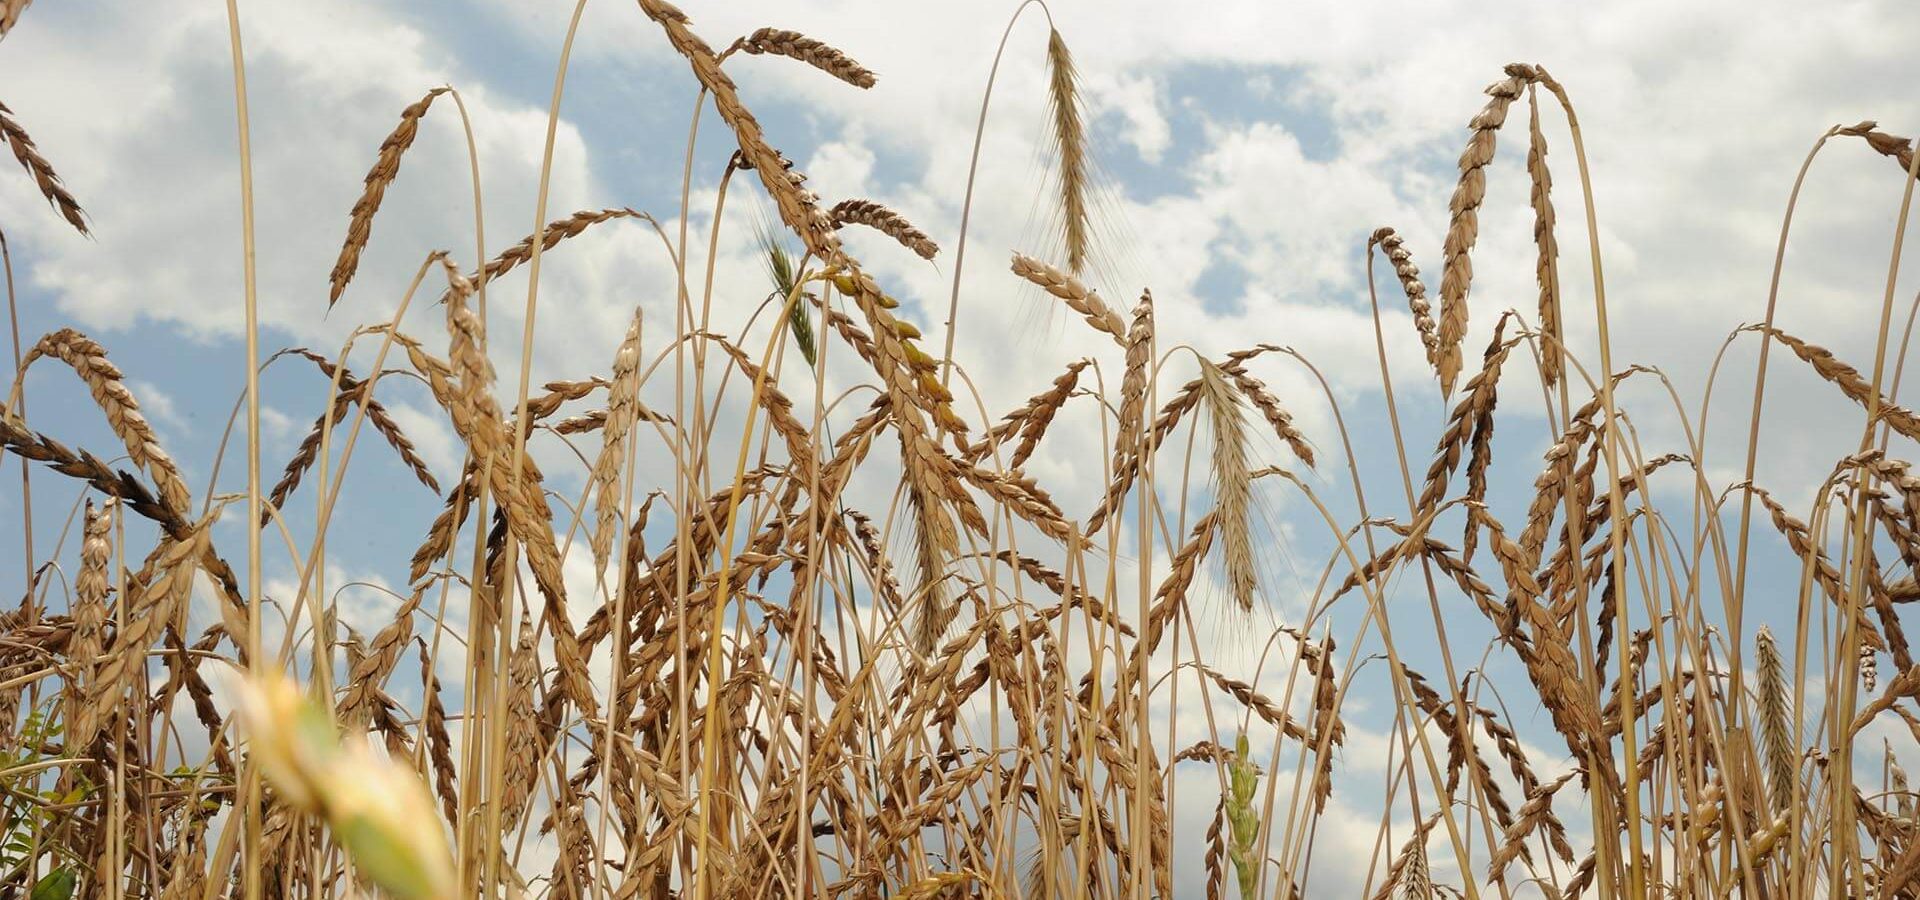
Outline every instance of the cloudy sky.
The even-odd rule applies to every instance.
[[[1214,354],[1265,341],[1296,347],[1326,373],[1366,463],[1397,493],[1365,293],[1363,241],[1380,224],[1399,228],[1435,286],[1455,162],[1485,87],[1513,60],[1546,65],[1572,92],[1591,164],[1617,361],[1659,364],[1696,419],[1710,363],[1731,330],[1762,315],[1781,215],[1800,160],[1827,126],[1875,118],[1896,134],[1920,131],[1914,55],[1920,12],[1904,1],[1535,3],[1497,9],[1463,2],[1292,4],[1237,0],[1192,5],[1062,0],[1051,10],[1080,67],[1105,194],[1100,290],[1119,299],[1151,286],[1162,314],[1160,340]],[[94,239],[66,230],[20,172],[0,172],[0,222],[12,244],[23,340],[72,324],[110,348],[198,493],[204,489],[244,370],[236,139],[224,4],[45,0],[0,45],[0,94],[90,213]],[[461,119],[452,103],[436,103],[384,204],[358,278],[329,315],[326,281],[363,175],[402,108],[442,83],[460,89],[481,165],[489,253],[531,230],[554,71],[572,4],[499,0],[241,2],[252,101],[263,345],[336,350],[353,327],[388,316],[423,254],[441,247],[472,263],[474,210]],[[716,46],[764,24],[796,29],[838,45],[880,75],[864,92],[782,59],[741,57],[728,64],[769,134],[827,200],[869,196],[902,211],[949,250],[931,265],[864,236],[853,244],[937,347],[941,341],[971,141],[993,52],[1014,5],[826,0],[688,2],[694,27]],[[986,126],[955,353],[991,410],[1009,409],[1082,355],[1118,372],[1114,347],[1046,308],[1005,269],[1009,250],[1047,251],[1044,19],[1032,12],[1014,28]],[[587,3],[559,116],[548,215],[612,205],[648,210],[674,229],[695,90],[684,63],[630,2]],[[1871,362],[1903,182],[1892,164],[1851,140],[1827,148],[1808,176],[1781,285],[1781,324],[1865,367]],[[661,244],[642,224],[611,223],[548,257],[535,338],[534,381],[601,372],[636,305],[657,335],[671,331],[673,293]],[[1858,414],[1801,370],[1782,366],[1767,420],[1760,480],[1801,501],[1858,434]],[[358,462],[343,502],[382,513],[341,521],[329,551],[342,576],[394,583],[437,501],[382,458]],[[1533,306],[1532,219],[1512,125],[1489,175],[1468,354],[1482,346],[1499,310]],[[1554,112],[1544,125],[1556,178],[1571,347],[1598,370],[1582,212],[1566,120]],[[765,292],[750,225],[767,206],[757,186],[736,180],[716,267],[719,321],[737,322]],[[1418,467],[1443,411],[1403,308],[1389,302],[1387,346]],[[289,363],[268,374],[262,456],[275,471],[324,402],[324,381]],[[1708,473],[1722,486],[1738,478],[1754,343],[1734,345],[1709,427]],[[91,448],[113,446],[72,378],[49,369],[27,380],[34,427]],[[1316,484],[1339,487],[1338,434],[1316,383],[1299,366],[1273,360],[1260,369],[1328,457]],[[690,263],[700,267],[728,138],[710,114],[702,121],[692,174]],[[457,444],[422,392],[399,384],[390,403],[444,481],[454,474]],[[1681,424],[1663,390],[1650,380],[1623,393],[1649,454],[1684,449]],[[1526,490],[1547,439],[1538,401],[1514,390],[1506,442],[1517,492]],[[1073,476],[1090,459],[1069,440],[1028,466],[1072,510],[1094,498]],[[1306,539],[1269,560],[1275,593],[1310,585],[1331,545]],[[495,332],[519,333],[523,277],[496,287]],[[74,495],[42,476],[52,541]],[[1319,527],[1275,496],[1276,534]],[[1357,852],[1370,850],[1373,807],[1350,808]],[[242,490],[243,462],[230,454],[217,490]],[[518,377],[517,342],[501,342],[502,380]],[[19,483],[8,476],[0,500],[11,516]],[[0,561],[17,564],[21,550],[10,531]],[[377,625],[383,599],[363,600]]]

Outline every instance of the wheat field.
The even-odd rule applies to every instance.
[[[536,210],[538,226],[503,250],[477,226],[429,255],[399,297],[354,289],[428,117],[457,118],[473,140],[458,86],[428,86],[366,154],[373,159],[317,308],[355,323],[340,348],[275,347],[261,339],[242,4],[230,0],[247,359],[221,376],[237,398],[215,459],[183,467],[166,447],[111,347],[74,327],[20,334],[11,257],[6,260],[16,373],[0,411],[0,445],[24,473],[0,536],[24,544],[23,592],[0,616],[0,897],[1237,898],[1333,895],[1333,879],[1370,898],[1920,897],[1920,799],[1892,743],[1920,744],[1920,669],[1903,629],[1904,605],[1920,599],[1920,415],[1899,404],[1913,315],[1899,279],[1915,145],[1870,120],[1820,133],[1792,185],[1774,257],[1773,291],[1754,321],[1725,324],[1759,364],[1718,364],[1703,396],[1682,396],[1654,363],[1612,343],[1595,188],[1571,85],[1540,64],[1488,61],[1483,106],[1457,116],[1467,126],[1434,247],[1383,224],[1348,248],[1363,264],[1382,403],[1280,393],[1261,372],[1306,371],[1324,387],[1310,348],[1284,345],[1284,325],[1222,355],[1187,344],[1179,305],[1111,275],[1100,175],[1076,52],[1046,13],[1045,227],[1035,247],[974,247],[976,267],[1097,346],[1018,402],[984,398],[972,373],[998,364],[958,357],[967,214],[954,235],[928,234],[883,199],[819,197],[756,116],[730,72],[748,57],[858,92],[879,77],[825,36],[765,27],[737,38],[707,33],[667,0],[638,0],[648,34],[683,60],[696,114],[683,158],[657,162],[681,190],[672,216],[625,207],[548,210],[562,87],[585,0],[576,6],[553,86]],[[1872,359],[1844,360],[1775,315],[1799,189],[1819,153],[1869,168],[1899,205]],[[540,292],[542,259],[617,226],[638,227],[672,265],[670,320],[635,309],[609,360],[578,360],[574,377],[534,384],[529,356],[538,327],[567,322],[566,298]],[[439,513],[404,525],[418,542],[375,631],[352,628],[327,544],[393,512],[343,488],[350,470],[390,464],[439,499]],[[1805,474],[1810,505],[1757,479],[1771,372],[1817,380],[1828,403],[1848,408],[1852,451]],[[1474,293],[1482,221],[1523,186],[1488,181],[1523,172],[1534,290],[1518,305]],[[13,233],[92,226],[61,174],[12,109],[0,104],[0,134],[49,210]],[[80,446],[30,417],[37,376],[77,380],[117,443]],[[289,459],[263,456],[261,373],[296,369],[317,376]],[[951,273],[950,309],[905,304],[844,237]],[[420,389],[457,440],[459,466],[436,467],[383,396]],[[762,297],[717,297],[712,246],[752,234]],[[1708,402],[1739,411],[1743,456],[1707,462]],[[1387,343],[1411,332],[1425,358],[1418,383],[1392,380]],[[1643,446],[1638,417],[1678,414],[1685,440]],[[1401,397],[1441,398],[1437,429],[1402,421]],[[720,173],[710,219],[690,202],[695,167]],[[1546,431],[1545,453],[1514,452],[1513,429]],[[0,37],[36,10],[0,0]],[[1348,721],[1388,722],[1368,749]],[[1391,442],[1355,449],[1361,421]]]

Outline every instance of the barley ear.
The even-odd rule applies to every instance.
[[[1758,723],[1763,745],[1763,754],[1768,774],[1769,792],[1777,816],[1791,809],[1798,760],[1785,667],[1774,636],[1768,627],[1761,626],[1756,636],[1756,649],[1759,683]]]
[[[1249,522],[1251,476],[1248,454],[1247,424],[1240,398],[1215,364],[1202,360],[1203,401],[1207,406],[1214,444],[1211,456],[1219,526],[1229,595],[1242,613],[1252,612],[1257,584]]]
[[[1089,261],[1091,244],[1088,197],[1090,178],[1087,140],[1078,91],[1077,76],[1070,52],[1060,32],[1051,30],[1048,43],[1049,97],[1054,149],[1058,156],[1058,191],[1059,211],[1069,272],[1078,276],[1084,272]]]

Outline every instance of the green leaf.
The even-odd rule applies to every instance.
[[[30,900],[71,900],[76,886],[76,874],[70,869],[63,867],[54,870],[39,880],[34,886],[30,895]]]
[[[767,224],[762,221],[757,229],[757,239],[765,258],[767,271],[773,286],[775,301],[784,304],[795,290],[797,277],[792,257],[784,245],[775,237]],[[789,315],[789,326],[795,343],[808,364],[812,367],[816,362],[816,345],[805,302],[796,301]]]

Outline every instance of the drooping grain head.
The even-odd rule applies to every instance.
[[[836,227],[856,224],[877,230],[887,235],[925,260],[932,260],[938,252],[938,245],[902,215],[884,205],[874,201],[856,198],[842,201],[830,209],[829,213]]]
[[[1379,246],[1393,268],[1407,300],[1415,328],[1425,350],[1427,361],[1438,369],[1440,357],[1440,345],[1426,287],[1419,277],[1420,269],[1413,263],[1411,252],[1405,247],[1405,239],[1391,227],[1380,227],[1370,236],[1369,243]]]
[[[1541,119],[1536,87],[1528,85],[1528,94],[1530,139],[1527,166],[1531,182],[1531,204],[1535,213],[1534,232],[1536,247],[1536,280],[1538,287],[1538,320],[1541,333],[1546,340],[1540,350],[1543,377],[1550,388],[1561,375],[1562,348],[1562,330],[1559,322],[1558,247],[1555,231],[1555,213],[1551,198],[1552,178],[1546,163],[1547,145],[1541,129]]]
[[[1462,366],[1460,346],[1468,325],[1468,297],[1474,273],[1470,256],[1479,234],[1478,212],[1486,197],[1486,168],[1494,158],[1496,134],[1505,121],[1510,107],[1531,79],[1527,75],[1511,73],[1507,77],[1490,85],[1485,91],[1489,98],[1484,108],[1469,122],[1471,137],[1459,160],[1459,180],[1450,202],[1450,221],[1445,241],[1442,279],[1440,288],[1441,314],[1439,325],[1440,379],[1443,393],[1450,394]]]
[[[864,89],[872,88],[876,82],[875,74],[843,52],[820,41],[791,30],[763,27],[740,41],[738,47],[743,52],[756,55],[767,54],[783,56],[804,62],[851,85]]]
[[[41,193],[69,224],[83,235],[90,235],[85,213],[48,162],[42,155],[27,132],[13,117],[13,112],[0,103],[0,138],[4,138],[20,164],[33,179]],[[9,13],[16,18],[25,7],[25,2],[14,1],[18,4],[11,7],[0,5],[0,25],[7,25],[6,17]],[[0,36],[4,35],[5,28],[0,28]]]
[[[360,258],[370,238],[372,221],[380,206],[386,190],[398,175],[401,159],[417,137],[419,123],[436,97],[448,92],[451,88],[439,87],[430,90],[419,100],[405,108],[396,127],[382,142],[374,164],[365,177],[363,191],[351,211],[347,235],[330,276],[329,309],[336,303],[357,271]]]

